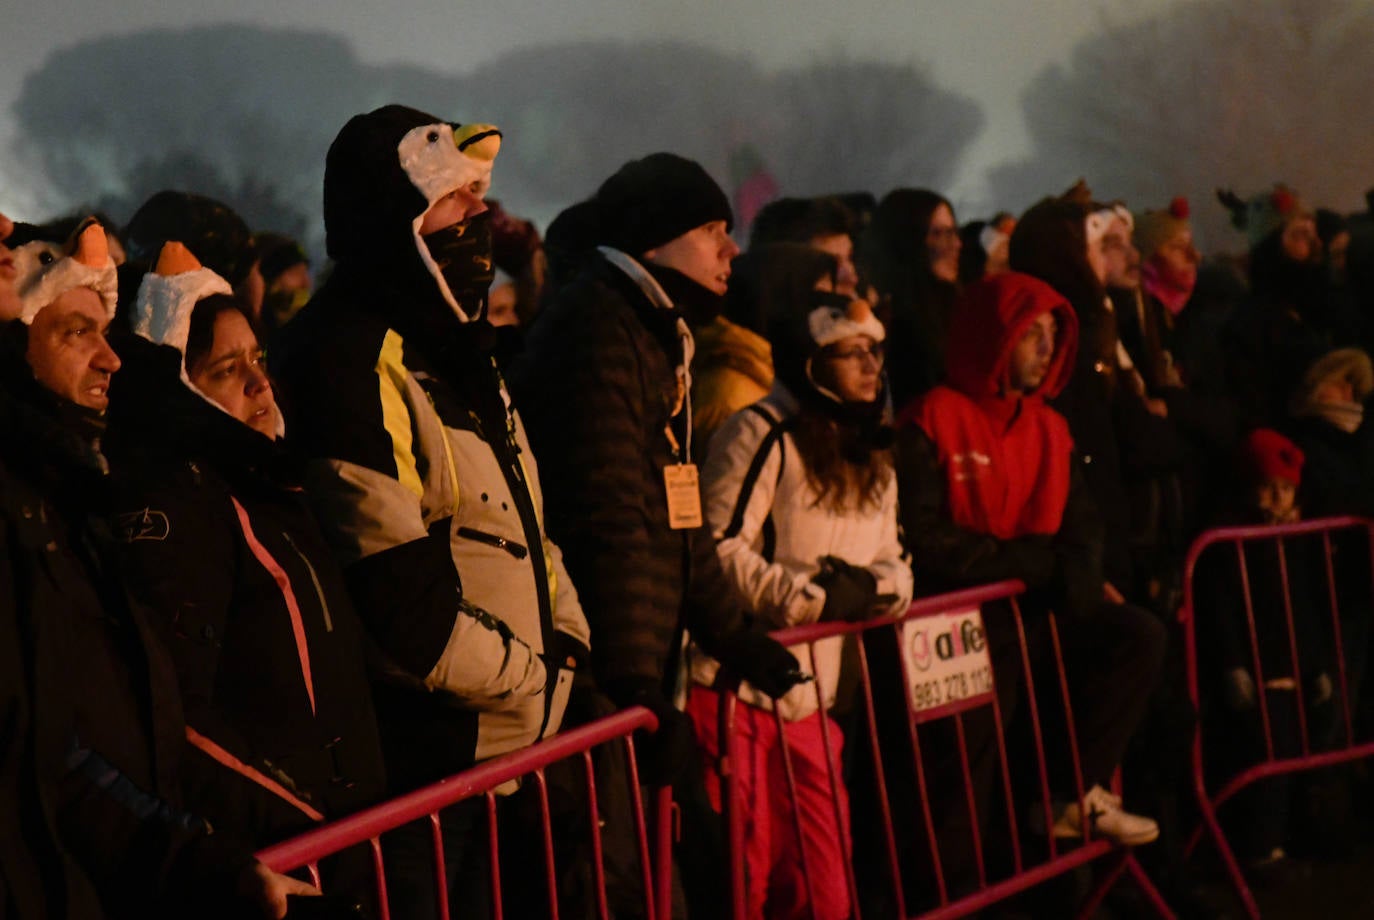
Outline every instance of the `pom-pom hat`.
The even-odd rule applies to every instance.
[[[1279,182],[1270,191],[1257,194],[1245,201],[1229,190],[1217,190],[1218,200],[1230,210],[1232,225],[1246,233],[1249,246],[1252,250],[1267,238],[1280,230],[1290,221],[1303,217],[1310,217],[1311,213],[1293,189]]]
[[[1251,431],[1244,440],[1241,451],[1247,473],[1256,484],[1275,479],[1284,479],[1296,486],[1301,485],[1301,474],[1305,459],[1303,452],[1290,439],[1271,429],[1262,428]]]
[[[1148,209],[1135,217],[1134,242],[1143,260],[1147,260],[1160,248],[1186,229],[1190,229],[1190,205],[1186,197],[1178,196],[1171,200],[1167,208],[1158,210]]]

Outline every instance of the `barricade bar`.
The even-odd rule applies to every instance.
[[[1033,665],[1019,602],[1023,583],[1007,581],[918,600],[901,616],[857,623],[815,623],[770,633],[785,646],[806,646],[818,664],[817,644],[838,637],[863,637],[888,631],[896,641],[902,700],[876,694],[868,644],[855,640],[858,679],[852,725],[860,734],[849,742],[861,745],[871,761],[848,779],[871,793],[864,815],[883,827],[866,831],[868,869],[885,877],[893,907],[901,917],[954,918],[978,912],[1029,888],[1101,857],[1116,857],[1086,903],[1091,910],[1107,890],[1128,872],[1160,917],[1173,916],[1129,850],[1088,834],[1066,847],[1054,839],[1047,737],[1042,731],[1033,671],[1060,684],[1047,698],[1065,709],[1065,728],[1054,737],[1055,753],[1063,744],[1073,777],[1059,786],[1083,808],[1084,784],[1063,652],[1053,614],[1046,612]],[[792,867],[782,869],[808,899],[812,918],[861,917],[861,902],[847,814],[846,778],[829,742],[837,727],[826,714],[818,673],[819,733],[827,762],[825,780],[811,780],[808,812],[799,805],[797,757],[786,729],[789,724],[777,706],[767,719],[777,728],[777,750],[756,755],[778,766],[760,766],[739,750],[742,706],[727,678],[717,678],[718,751],[714,761],[726,824],[734,917],[742,920],[775,894],[748,877],[751,863],[745,829],[747,809],[770,809],[771,834],[792,837]],[[998,603],[997,631],[1004,644],[1011,629],[1020,647],[1015,665],[1022,698],[1018,719],[1030,722],[1036,760],[1033,792],[1028,790],[1019,807],[1010,769],[1003,713],[994,676],[986,690],[980,675],[994,673],[984,607]],[[791,814],[774,813],[775,804],[743,800],[739,771],[747,760],[751,768],[779,777]],[[814,840],[830,827],[803,827],[806,816],[818,821],[818,790],[824,784],[840,834],[835,849],[845,856],[844,866],[817,859]],[[969,838],[951,853],[964,861],[957,889],[945,861],[940,830],[953,808],[962,811]],[[1020,812],[1031,799],[1038,800],[1044,824],[1043,850],[1030,859],[1022,849]],[[1007,845],[1009,866],[990,867],[985,827]],[[913,697],[914,682],[955,680],[959,689]],[[997,825],[978,810],[999,800],[1006,814]],[[929,884],[920,906],[911,903],[913,880]],[[925,851],[914,866],[911,845],[922,837]],[[937,725],[949,727],[949,740],[926,736]],[[847,909],[835,905],[839,883],[846,885]],[[891,731],[902,721],[906,753]],[[924,619],[936,619],[931,629],[906,631]],[[919,649],[941,647],[941,664]],[[984,656],[983,662],[960,658],[971,650]],[[813,728],[803,728],[797,738],[813,738]],[[978,745],[979,766],[973,766],[971,749]],[[980,719],[975,735],[968,719]]]
[[[541,826],[537,862],[543,865],[547,916],[557,919],[560,909],[555,844],[546,770],[557,763],[579,764],[582,775],[593,888],[591,908],[602,918],[610,916],[602,840],[602,823],[593,750],[623,745],[624,773],[631,821],[641,872],[643,916],[649,920],[670,915],[671,869],[671,789],[651,791],[657,844],[650,847],[632,736],[638,730],[655,731],[658,719],[645,707],[632,707],[490,761],[259,852],[258,859],[279,873],[306,868],[317,887],[320,883],[318,864],[322,859],[363,844],[370,848],[379,920],[389,920],[391,910],[381,836],[421,820],[428,822],[427,835],[434,859],[433,878],[436,917],[448,920],[450,908],[440,813],[451,805],[481,796],[484,806],[485,826],[481,835],[488,861],[484,871],[491,898],[487,915],[498,920],[509,914],[502,885],[501,824],[498,818],[497,791],[518,779],[531,780]]]
[[[1184,599],[1178,615],[1184,633],[1188,691],[1195,708],[1202,709],[1196,624],[1210,612],[1198,609],[1197,582],[1200,561],[1208,551],[1233,560],[1241,591],[1259,723],[1263,733],[1263,750],[1254,763],[1241,765],[1214,790],[1208,789],[1205,731],[1198,730],[1192,746],[1192,783],[1202,818],[1186,844],[1185,853],[1191,854],[1205,834],[1210,838],[1249,917],[1259,918],[1259,909],[1217,815],[1218,808],[1255,782],[1374,756],[1374,740],[1357,741],[1352,728],[1353,691],[1347,671],[1346,646],[1342,616],[1342,585],[1350,592],[1358,582],[1360,595],[1344,594],[1346,602],[1360,603],[1362,616],[1374,611],[1374,520],[1344,515],[1290,524],[1216,528],[1201,534],[1189,548],[1184,567]],[[1309,678],[1316,675],[1305,674],[1298,624],[1305,613],[1314,627],[1329,619],[1331,646],[1329,666],[1335,673],[1330,704],[1339,708],[1341,719],[1329,738],[1312,738],[1308,714]],[[1261,636],[1256,621],[1255,569],[1246,552],[1272,545],[1273,561],[1263,556],[1264,565],[1274,564],[1281,593],[1278,634]],[[1298,583],[1297,587],[1311,592],[1300,599],[1312,609],[1296,609],[1294,563],[1298,537],[1319,538],[1322,561],[1320,572],[1312,571],[1313,584]],[[1296,738],[1285,736],[1287,754],[1276,750],[1274,714],[1268,698],[1270,692],[1292,693]],[[1361,535],[1369,542],[1369,550],[1358,558],[1342,555],[1342,569],[1338,575],[1332,536]],[[1281,669],[1277,678],[1264,672],[1261,647],[1277,653],[1268,661]],[[1233,553],[1223,553],[1221,547],[1229,545]],[[1301,641],[1316,642],[1315,636]]]

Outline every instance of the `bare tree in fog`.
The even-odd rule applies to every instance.
[[[671,149],[700,161],[723,181],[730,181],[729,154],[746,144],[758,151],[786,194],[809,194],[866,188],[880,193],[901,184],[947,185],[958,168],[959,158],[981,125],[981,113],[975,102],[938,87],[921,67],[835,59],[770,76],[742,58],[705,48],[671,44],[580,43],[522,50],[472,74],[471,83],[485,87],[493,116],[516,140],[503,151],[503,181],[516,180],[542,201],[565,202],[586,195],[622,161],[659,149]]]
[[[836,58],[778,75],[771,82],[767,106],[759,115],[756,143],[784,189],[791,194],[818,194],[840,190],[870,190],[881,196],[894,187],[915,185],[947,190],[957,173],[962,156],[984,122],[976,102],[938,86],[922,67]]]
[[[513,211],[546,216],[587,195],[623,161],[660,149],[670,149],[699,160],[727,185],[731,153],[747,146],[759,152],[786,194],[868,189],[881,194],[897,184],[946,185],[982,119],[974,102],[939,88],[919,67],[833,60],[771,75],[741,56],[682,44],[579,42],[516,50],[467,74],[443,74],[415,65],[380,67],[361,64],[344,39],[308,32],[217,26],[180,31],[160,30],[87,42],[56,53],[26,81],[19,101],[20,159],[51,194],[53,211],[97,203],[120,221],[159,188],[176,187],[220,198],[240,211],[252,227],[301,234],[318,245],[320,193],[325,152],[347,117],[396,100],[449,117],[497,123],[507,136],[495,178],[496,193]]]
[[[1362,190],[1374,183],[1374,123],[1364,110],[1374,85],[1368,57],[1374,49],[1374,5],[1347,0],[1210,0],[1173,6],[1164,14],[1136,25],[1113,28],[1078,45],[1068,65],[1048,68],[1029,86],[1022,99],[1034,147],[1026,160],[993,170],[990,176],[997,205],[1021,207],[1086,175],[1098,196],[1125,199],[1135,206],[1160,206],[1179,193],[1194,200],[1193,221],[1211,247],[1240,245],[1213,193],[1216,186],[1233,186],[1243,194],[1264,190],[1280,179],[1297,187],[1309,202],[1349,208],[1360,206]]]
[[[178,31],[160,30],[90,41],[54,53],[42,68],[28,77],[15,107],[20,130],[18,156],[64,208],[80,202],[98,204],[122,221],[153,191],[174,186],[222,198],[255,227],[302,233],[317,220],[324,152],[342,120],[379,92],[372,70],[358,63],[346,40],[320,34],[227,26]]]
[[[732,139],[729,126],[749,119],[763,106],[761,76],[752,64],[736,56],[691,45],[582,42],[521,49],[475,71],[468,81],[483,88],[482,114],[501,126],[511,141],[502,148],[499,183],[519,187],[530,199],[560,207],[589,195],[624,161],[665,148],[698,160],[723,181]]]

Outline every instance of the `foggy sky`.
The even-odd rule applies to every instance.
[[[162,27],[174,28],[227,22],[328,31],[347,37],[367,63],[413,62],[458,74],[517,47],[577,39],[648,39],[685,41],[747,54],[766,67],[784,67],[821,54],[925,64],[937,82],[974,98],[983,108],[986,125],[965,158],[959,180],[947,192],[957,203],[985,204],[987,169],[1026,151],[1027,139],[1019,104],[1020,91],[1043,66],[1065,58],[1076,41],[1107,26],[1128,23],[1187,0],[979,0],[625,0],[500,0],[484,3],[424,0],[390,3],[359,0],[237,0],[232,5],[160,0],[46,0],[38,5],[6,0],[0,6],[0,143],[13,134],[11,108],[26,74],[39,67],[51,51],[89,39]],[[4,163],[0,163],[0,209],[23,215],[24,190],[5,187]],[[115,87],[93,87],[93,92],[118,92]],[[480,119],[477,112],[447,114]]]

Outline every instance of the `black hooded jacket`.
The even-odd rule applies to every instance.
[[[398,145],[412,130],[438,121],[412,109],[392,105],[350,120],[330,148],[325,177],[325,214],[329,253],[337,262],[330,280],[280,335],[274,360],[292,444],[309,458],[309,491],[343,566],[356,609],[384,658],[374,693],[390,780],[400,789],[439,779],[479,760],[527,745],[559,728],[574,665],[587,657],[587,626],[557,549],[544,537],[538,472],[492,356],[494,335],[485,320],[458,316],[420,256],[414,226],[429,205],[398,161]]]
[[[367,678],[363,637],[341,573],[302,492],[299,468],[283,448],[193,393],[180,379],[180,355],[175,349],[130,336],[119,344],[124,363],[114,382],[110,430],[106,442],[116,488],[117,519],[127,582],[159,619],[178,672],[192,749],[184,772],[190,808],[262,847],[381,799],[385,789],[380,750]]]
[[[73,918],[211,915],[210,898],[226,906],[236,878],[251,862],[250,850],[182,811],[181,774],[185,732],[174,670],[148,613],[128,596],[122,584],[106,513],[110,505],[105,467],[90,435],[69,422],[77,413],[37,385],[8,333],[0,351],[0,537],[0,639],[5,643],[0,718],[0,795],[17,795],[17,810],[0,818],[0,901],[21,917],[65,916]]]

